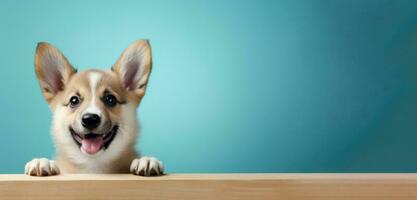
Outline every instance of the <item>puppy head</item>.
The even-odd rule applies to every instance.
[[[58,49],[47,43],[39,43],[36,50],[35,61],[35,71],[40,84],[43,95],[53,112],[53,124],[52,129],[57,148],[60,153],[64,153],[71,157],[79,159],[80,154],[87,158],[96,157],[102,154],[106,154],[108,158],[119,155],[124,149],[134,146],[137,132],[136,109],[145,93],[146,87],[151,70],[151,50],[147,40],[139,40],[130,45],[122,54],[110,71],[96,70],[89,70],[78,73]]]

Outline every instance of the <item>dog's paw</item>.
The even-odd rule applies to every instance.
[[[162,175],[164,170],[164,168],[162,162],[157,159],[153,157],[143,157],[141,158],[137,158],[132,161],[130,168],[130,172],[133,174],[141,176],[155,176]]]
[[[25,164],[25,174],[32,176],[47,176],[56,175],[60,173],[59,169],[57,165],[54,160],[49,160],[45,158],[35,158]]]

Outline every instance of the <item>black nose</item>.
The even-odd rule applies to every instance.
[[[88,113],[82,116],[82,125],[86,128],[90,130],[91,130],[99,126],[101,121],[100,116],[96,114],[92,114]]]

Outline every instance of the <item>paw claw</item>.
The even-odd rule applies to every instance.
[[[131,173],[141,176],[155,176],[162,175],[163,173],[163,167],[162,162],[152,157],[143,157],[138,159],[138,158],[133,160],[130,169]]]
[[[47,158],[35,158],[25,164],[25,174],[32,176],[45,176],[56,175],[60,173],[59,169],[55,162],[56,161],[45,159]]]

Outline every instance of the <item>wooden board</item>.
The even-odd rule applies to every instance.
[[[417,199],[417,174],[172,174],[159,177],[142,177],[125,174],[111,174],[105,175],[83,174],[62,175],[49,177],[32,177],[24,175],[10,174],[0,175],[0,199],[40,199],[44,200],[55,199],[157,199],[177,199],[181,200],[194,199],[237,199],[241,200],[248,199],[293,199],[298,200],[305,199],[312,200],[316,199],[325,200],[345,199],[354,200],[391,199],[395,200],[410,199]]]

